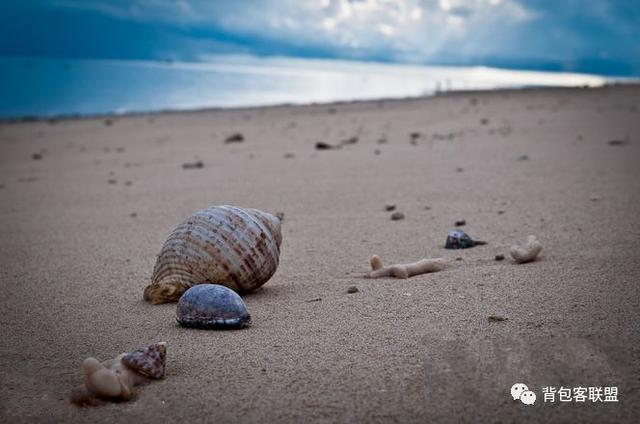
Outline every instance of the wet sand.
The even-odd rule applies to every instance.
[[[0,255],[1,307],[0,416],[4,422],[367,422],[635,422],[640,412],[640,86],[591,89],[550,89],[455,94],[425,99],[7,123],[0,124]],[[280,269],[262,290],[245,297],[254,325],[239,331],[202,331],[182,329],[175,323],[175,304],[153,306],[141,300],[158,252],[169,232],[190,213],[213,204],[229,204],[285,213]],[[162,339],[168,343],[167,378],[140,388],[136,401],[82,409],[68,403],[69,390],[81,383],[80,364],[88,355],[103,360]],[[446,270],[407,279],[364,279],[372,253],[389,263],[441,256],[449,261]],[[543,403],[542,387],[617,386],[619,402]],[[528,234],[535,234],[545,247],[538,261],[517,266],[508,256],[509,245],[524,242]],[[463,218],[465,232],[489,244],[459,251],[444,250],[445,235]],[[532,407],[513,400],[508,392],[514,383],[526,383],[539,397]],[[384,205],[395,203],[406,219],[392,220]],[[317,142],[343,146],[338,149],[316,150]],[[243,142],[224,143],[236,131],[244,136]],[[182,165],[199,161],[204,166],[185,170]],[[490,314],[506,317],[506,321],[488,321]]]

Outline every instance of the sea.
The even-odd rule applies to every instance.
[[[619,81],[614,78],[587,74],[509,70],[484,67],[453,67],[404,65],[380,63],[271,57],[235,56],[212,56],[201,62],[73,59],[18,57],[0,57],[0,119],[41,118],[45,117],[114,114],[211,108],[231,108],[291,104],[303,104],[390,98],[401,98],[427,96],[449,91],[531,87],[598,86]]]

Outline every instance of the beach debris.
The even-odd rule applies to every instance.
[[[319,297],[317,298],[310,299],[305,301],[305,303],[311,303],[318,302],[322,301],[322,298]]]
[[[340,142],[340,145],[352,145],[357,143],[358,142],[358,138],[357,136],[353,136]]]
[[[463,219],[455,221],[455,226],[462,226],[466,225],[466,220]]]
[[[244,137],[243,134],[239,133],[233,133],[225,139],[225,144],[236,143],[240,143],[244,141]]]
[[[274,215],[255,209],[226,206],[212,206],[191,215],[173,231],[162,247],[156,262],[150,284],[144,289],[144,299],[154,304],[177,301],[184,292],[191,287],[208,281],[223,285],[241,294],[253,291],[267,282],[276,271],[279,261],[280,245],[282,240],[280,220]]]
[[[182,168],[186,170],[189,169],[200,169],[204,167],[204,165],[203,161],[199,160],[198,161],[183,163]]]
[[[517,158],[517,161],[525,161],[529,160],[529,156],[525,154],[522,155]]]
[[[292,153],[286,153],[284,156],[284,158],[288,159],[293,158],[296,156]]]
[[[599,201],[603,198],[602,197],[596,194],[591,194],[589,198],[592,201]]]
[[[504,254],[496,254],[494,259],[496,260],[494,261],[501,261],[505,259],[505,258]]]
[[[501,215],[505,213],[505,211],[503,210],[498,210],[497,213],[499,215]]]
[[[370,259],[370,263],[372,270],[367,276],[369,278],[376,278],[393,277],[403,279],[422,274],[440,271],[444,269],[446,265],[444,259],[440,258],[432,259],[423,259],[416,262],[404,264],[396,264],[385,267],[380,257],[374,254]]]
[[[133,218],[137,217],[137,213],[135,212],[133,212],[128,215],[132,218]]]
[[[481,124],[484,125],[488,125],[489,121],[489,119],[487,118],[482,118],[480,121]]]
[[[491,322],[498,322],[507,321],[508,319],[509,318],[499,315],[489,315],[488,317],[488,321]]]
[[[395,210],[396,209],[396,205],[394,204],[386,204],[385,207],[385,211],[386,211],[390,212]]]
[[[539,254],[542,250],[542,244],[538,241],[534,235],[529,235],[527,238],[527,243],[523,246],[519,246],[515,245],[511,246],[510,253],[512,257],[516,263],[525,263],[535,261]]]
[[[347,289],[347,293],[350,294],[356,293],[360,291],[359,290],[357,286],[351,286]]]
[[[165,373],[166,357],[166,342],[160,342],[130,353],[122,353],[115,358],[101,362],[92,357],[86,358],[82,365],[84,380],[84,385],[73,390],[71,394],[71,402],[81,406],[98,405],[101,400],[121,401],[132,399],[135,395],[135,386],[157,379],[162,379]]]
[[[456,257],[455,260],[458,261],[463,261],[463,257]]]
[[[384,144],[388,142],[387,138],[385,137],[381,137],[377,140],[377,144]]]
[[[216,284],[198,284],[189,289],[179,298],[176,314],[178,323],[184,327],[206,329],[220,329],[243,328],[250,324],[251,319],[244,302],[236,292],[224,286]]]
[[[445,244],[445,249],[462,249],[474,247],[474,246],[488,244],[484,241],[474,240],[466,233],[461,230],[457,229],[450,232],[447,236]]]
[[[166,361],[166,343],[161,342],[135,351],[124,355],[122,361],[127,367],[147,377],[158,379],[164,378]]]
[[[40,153],[35,153],[31,155],[31,159],[34,160],[41,160],[43,157],[44,156]]]
[[[379,149],[374,149],[374,155],[379,155],[381,154],[381,150]]]
[[[109,126],[113,125],[114,121],[111,119],[106,119],[103,121],[105,126]]]
[[[460,173],[464,171],[464,168],[460,167],[457,167],[456,170],[456,172]]]
[[[117,180],[115,179],[108,179],[107,183],[112,185],[117,184]]]
[[[332,145],[328,143],[324,142],[318,142],[315,144],[315,148],[318,150],[328,150],[339,149],[341,146]]]
[[[608,141],[608,145],[613,146],[625,146],[630,144],[630,142],[628,138],[626,139],[615,139]]]
[[[405,214],[399,211],[397,211],[391,214],[391,220],[401,220],[405,219]]]

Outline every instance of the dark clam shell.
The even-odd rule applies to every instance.
[[[467,234],[463,231],[458,229],[450,232],[449,233],[446,239],[445,248],[448,249],[461,249],[470,248],[475,246],[479,244],[486,244],[483,242],[475,241]]]
[[[188,289],[180,298],[177,307],[177,320],[179,324],[185,327],[208,329],[240,328],[250,325],[250,316],[247,311],[246,305],[238,294],[225,286],[213,284],[199,284]]]

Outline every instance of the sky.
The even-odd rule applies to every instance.
[[[435,65],[477,65],[521,69],[579,72],[626,76],[640,76],[640,0],[259,0],[12,0],[0,2],[0,55],[7,56],[194,61],[205,61],[215,55],[230,54],[340,59]]]

